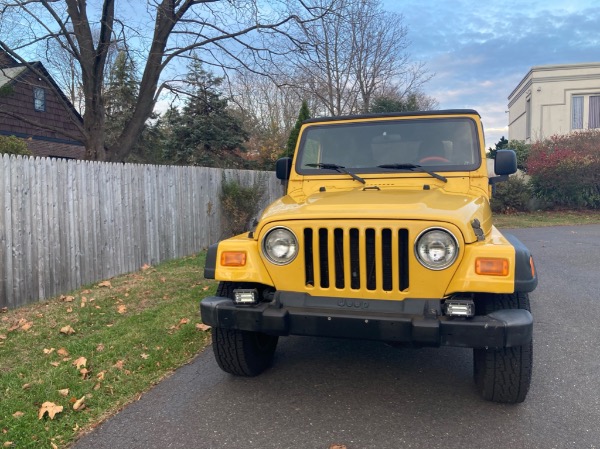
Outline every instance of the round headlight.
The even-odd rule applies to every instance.
[[[438,228],[435,228],[426,230],[420,234],[416,241],[415,248],[415,254],[420,263],[427,268],[433,270],[441,270],[447,268],[454,263],[458,255],[458,244],[456,238],[448,231]]]
[[[289,263],[294,260],[298,252],[298,243],[296,237],[289,229],[281,227],[276,227],[269,231],[264,238],[262,244],[264,254],[270,262],[279,265],[284,265]]]

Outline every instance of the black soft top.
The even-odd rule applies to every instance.
[[[406,112],[377,113],[354,115],[323,117],[311,118],[302,122],[305,123],[318,123],[331,121],[352,120],[370,118],[406,117],[409,116],[422,116],[445,115],[459,115],[474,114],[480,116],[478,112],[472,109],[449,109],[445,110],[416,111]]]

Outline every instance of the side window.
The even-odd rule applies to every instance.
[[[46,100],[45,89],[37,87],[35,87],[33,92],[34,94],[34,108],[36,111],[45,112],[46,108]]]
[[[600,96],[589,96],[589,124],[588,128],[591,129],[600,128]]]
[[[583,120],[584,96],[572,96],[572,108],[571,125],[571,129],[575,130],[578,129],[583,129]]]

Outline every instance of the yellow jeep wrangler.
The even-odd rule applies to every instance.
[[[271,364],[279,336],[296,335],[378,340],[392,344],[473,347],[475,384],[485,400],[513,403],[524,401],[531,381],[533,324],[528,295],[538,284],[531,253],[518,239],[493,227],[489,201],[494,183],[517,171],[514,151],[498,150],[494,165],[495,176],[488,176],[481,118],[475,110],[446,110],[308,119],[302,126],[294,158],[282,158],[276,164],[277,177],[287,182],[287,194],[264,210],[254,230],[210,246],[207,256],[205,277],[221,281],[216,296],[205,298],[201,303],[202,320],[212,328],[214,354],[220,367],[228,373],[243,376],[257,376]]]

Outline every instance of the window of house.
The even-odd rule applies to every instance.
[[[584,102],[584,96],[572,96],[572,108],[571,125],[571,129],[575,130],[576,129],[583,129]]]
[[[44,112],[46,109],[46,100],[45,89],[37,87],[35,88],[34,89],[34,109],[37,111]]]
[[[600,128],[600,96],[590,96],[589,99],[588,129]]]

